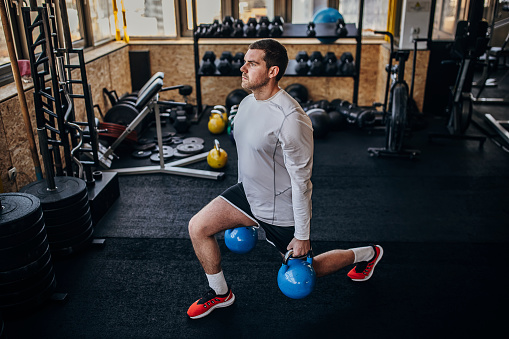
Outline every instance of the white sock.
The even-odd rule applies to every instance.
[[[224,277],[223,271],[218,272],[220,273],[210,275],[206,274],[209,284],[210,288],[211,288],[215,291],[217,295],[223,295],[227,293],[228,291],[228,287],[226,281]]]
[[[354,263],[360,263],[358,262],[368,261],[374,257],[375,253],[375,252],[372,246],[365,246],[367,247],[363,247],[353,248],[351,249],[354,253],[355,256]]]

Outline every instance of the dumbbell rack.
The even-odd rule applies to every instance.
[[[296,61],[291,59],[285,73],[285,77],[289,76],[310,77],[353,77],[354,81],[354,85],[352,103],[356,105],[358,101],[359,81],[362,41],[362,24],[364,5],[364,0],[359,0],[358,27],[353,24],[347,23],[346,26],[348,33],[345,38],[356,38],[355,67],[354,75],[299,75],[294,72]],[[223,75],[218,72],[212,75],[205,75],[200,72],[199,39],[231,39],[231,37],[200,37],[194,34],[194,52],[197,106],[197,117],[193,120],[199,120],[204,108],[202,104],[201,91],[201,77],[206,76],[213,76],[218,77],[227,76],[231,77],[233,75]],[[295,38],[309,38],[306,33],[308,24],[300,24],[284,23],[282,36],[276,39]],[[315,23],[316,36],[312,39],[317,39],[338,38],[335,31],[336,27],[336,23]],[[235,39],[247,39],[256,40],[260,38],[245,37],[232,38]],[[216,66],[219,61],[216,59]]]

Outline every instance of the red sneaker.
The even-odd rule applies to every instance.
[[[375,245],[377,246],[372,245],[375,251],[375,256],[369,261],[361,262],[356,265],[347,275],[354,281],[366,281],[370,279],[373,273],[375,267],[383,256],[383,248],[379,245]]]
[[[210,313],[216,308],[228,307],[234,303],[235,297],[230,287],[228,291],[225,295],[216,295],[215,290],[211,289],[200,299],[193,303],[188,309],[187,314],[191,319],[198,319],[206,316]]]

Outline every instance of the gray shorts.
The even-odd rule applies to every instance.
[[[292,226],[284,227],[268,224],[256,218],[253,214],[250,208],[242,183],[238,183],[235,185],[230,187],[221,194],[221,197],[227,201],[246,215],[255,223],[259,226],[263,228],[266,234],[267,241],[273,245],[284,255],[287,251],[287,247],[294,237],[295,228]]]

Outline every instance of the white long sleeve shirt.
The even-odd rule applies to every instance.
[[[266,100],[256,100],[253,94],[246,97],[241,103],[234,119],[234,133],[238,156],[238,181],[242,183],[253,214],[258,219],[269,224],[280,226],[295,226],[294,236],[300,240],[309,240],[310,229],[312,184],[311,180],[313,160],[313,131],[311,121],[307,115],[296,101],[284,90],[280,89],[274,96]]]

